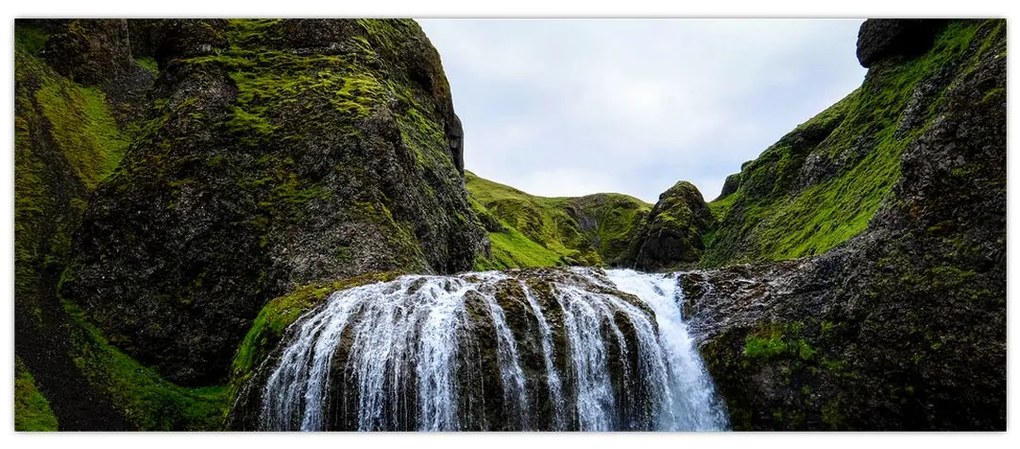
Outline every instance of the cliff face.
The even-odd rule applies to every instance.
[[[824,253],[864,231],[900,177],[902,152],[930,128],[944,108],[948,89],[974,59],[977,24],[912,21],[889,23],[865,22],[859,41],[861,59],[870,69],[861,87],[830,108],[796,128],[754,160],[746,163],[723,197],[710,204],[720,220],[718,228],[707,245],[703,264],[709,267],[735,263],[790,259]]]
[[[712,205],[727,210],[706,258],[710,263],[816,253],[840,244],[821,256],[791,261],[694,272],[685,277],[689,312],[705,337],[701,350],[728,406],[735,429],[1005,429],[1006,285],[1006,34],[1003,20],[941,23],[929,49],[918,54],[915,39],[883,38],[892,47],[870,52],[882,55],[861,60],[871,68],[861,89],[790,134],[742,170],[739,189]],[[860,43],[874,42],[869,32],[889,29],[869,21],[862,27]],[[765,238],[780,228],[791,234],[787,240]],[[788,217],[793,212],[818,214],[802,221]],[[909,42],[908,48],[896,48],[896,42]]]
[[[159,70],[145,120],[117,170],[97,190],[73,242],[74,259],[62,285],[62,294],[82,307],[115,345],[179,383],[208,384],[222,380],[237,344],[266,300],[304,284],[387,270],[448,273],[470,269],[484,238],[465,197],[462,174],[462,135],[437,53],[412,20],[167,20],[138,23],[118,31],[134,29],[142,36],[139,51],[153,55]],[[68,40],[74,49],[85,44]],[[85,46],[108,48],[91,41]]]

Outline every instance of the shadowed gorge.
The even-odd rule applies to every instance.
[[[465,168],[465,153],[490,151],[470,146],[471,122],[458,117],[439,53],[413,19],[20,19],[15,22],[14,193],[15,430],[54,430],[543,430],[1004,430],[1006,426],[1006,20],[867,19],[859,29],[855,56],[868,73],[858,89],[790,131],[728,177],[716,199],[679,179],[652,204],[622,193],[543,198],[478,176]]]

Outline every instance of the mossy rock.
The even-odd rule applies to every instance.
[[[634,237],[631,241],[626,264],[644,270],[664,270],[675,269],[684,264],[689,265],[700,261],[705,245],[703,239],[704,234],[711,230],[715,224],[715,218],[697,188],[689,182],[681,181],[663,193]]]
[[[416,23],[409,20],[238,20],[166,20],[139,24],[160,73],[145,120],[119,168],[98,189],[73,246],[76,255],[62,293],[82,307],[113,343],[174,381],[191,386],[225,383],[232,354],[265,302],[298,286],[372,272],[396,270],[447,273],[469,270],[485,238],[464,193],[460,168],[460,131],[438,55]]]
[[[935,27],[942,31],[920,52],[894,53],[873,63],[861,87],[831,107],[799,126],[742,168],[736,188],[728,182],[728,190],[710,205],[719,220],[719,225],[707,240],[703,266],[718,266],[736,263],[784,260],[825,253],[864,231],[901,176],[900,157],[905,149],[933,125],[954,79],[965,72],[974,55],[977,30],[983,26],[979,21],[957,21]]]

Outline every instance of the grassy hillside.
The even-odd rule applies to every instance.
[[[861,87],[836,104],[798,127],[742,168],[739,189],[709,204],[721,224],[709,238],[703,264],[709,266],[755,261],[782,260],[823,253],[863,231],[900,176],[900,155],[904,148],[924,132],[938,117],[931,113],[939,108],[954,74],[974,64],[978,56],[963,57],[979,28],[990,27],[989,43],[1006,28],[1002,21],[952,23],[940,33],[930,51],[914,59],[895,58],[881,62],[872,67]]]
[[[619,262],[624,255],[635,230],[650,210],[651,205],[630,196],[612,193],[603,193],[579,197],[548,198],[531,195],[511,187],[483,179],[469,172],[465,172],[470,203],[488,231],[491,242],[491,257],[476,259],[475,268],[480,270],[563,265],[612,265]]]
[[[58,422],[46,398],[40,393],[33,377],[21,360],[15,357],[15,431],[54,431],[58,429]]]

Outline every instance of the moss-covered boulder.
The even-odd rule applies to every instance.
[[[689,273],[684,282],[692,328],[705,339],[700,350],[728,407],[734,429],[1002,430],[1006,428],[1006,47],[1005,20],[954,21],[943,28],[929,51],[920,55],[894,55],[873,64],[861,89],[790,135],[745,168],[738,192],[723,200],[730,203],[716,240],[741,236],[727,251],[739,255],[750,242],[772,242],[765,238],[784,224],[790,238],[772,243],[793,250],[795,242],[829,242],[812,248],[819,250],[833,246],[833,232],[841,226],[860,226],[860,233],[838,231],[842,244],[818,256],[783,262],[728,267]],[[816,157],[830,161],[834,170],[803,177],[809,164],[791,161]],[[832,129],[812,150],[800,152],[797,139],[810,143],[811,129]],[[795,211],[808,220],[788,216]]]
[[[714,225],[715,219],[697,188],[689,182],[681,181],[660,195],[659,199],[631,241],[629,250],[625,264],[643,270],[661,270],[674,269],[683,264],[690,264],[699,261],[705,247],[703,237]]]
[[[461,134],[438,55],[416,23],[408,20],[315,20],[167,20],[146,24],[147,38],[160,72],[141,134],[132,142],[123,163],[97,191],[74,241],[75,258],[62,287],[66,297],[81,305],[114,344],[177,382],[207,385],[224,379],[235,348],[267,300],[303,284],[397,269],[442,273],[468,270],[485,237],[466,200],[461,173]]]

